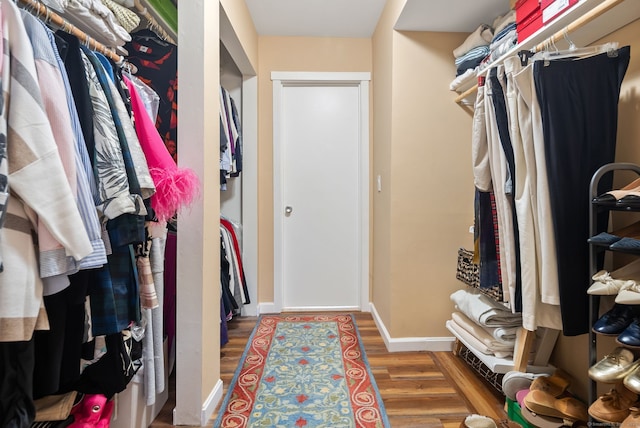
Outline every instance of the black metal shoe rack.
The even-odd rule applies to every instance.
[[[598,196],[598,186],[600,181],[604,175],[616,171],[631,171],[637,173],[640,177],[640,166],[632,163],[610,163],[602,166],[594,173],[590,185],[590,193],[591,207],[589,215],[590,236],[594,236],[600,232],[597,229],[597,221],[599,215],[607,214],[611,211],[616,211],[639,212],[628,207],[620,208],[600,205],[592,201]],[[600,269],[598,261],[602,251],[607,251],[606,247],[589,244],[589,279]],[[589,320],[591,327],[599,318],[600,296],[594,295],[589,295]],[[590,329],[589,334],[589,367],[593,366],[597,361],[597,334]],[[589,388],[589,405],[593,403],[597,398],[597,384],[595,380],[590,379]]]

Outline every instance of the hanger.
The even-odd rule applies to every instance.
[[[550,61],[559,59],[572,58],[576,59],[589,57],[603,53],[607,53],[611,57],[617,56],[618,43],[616,42],[605,43],[605,44],[587,47],[563,50],[551,51],[546,51],[540,52],[540,58],[537,57],[538,54],[534,55],[533,60],[543,60],[545,66],[548,66]]]
[[[569,36],[567,27],[565,27],[563,31],[563,36],[569,47],[565,50],[559,50],[556,45],[554,38],[548,39],[544,42],[544,49],[530,57],[534,61],[543,60],[545,66],[548,66],[551,60],[556,60],[570,58],[576,59],[580,58],[584,58],[600,54],[605,52],[610,56],[617,56],[618,43],[616,42],[607,43],[600,45],[578,48],[576,46]],[[553,46],[553,50],[549,49]]]

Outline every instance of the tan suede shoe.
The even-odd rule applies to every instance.
[[[588,414],[593,418],[601,422],[617,424],[623,422],[630,414],[630,408],[636,403],[638,396],[634,393],[628,390],[622,384],[618,385],[592,403],[588,410]]]
[[[629,409],[630,413],[629,416],[625,419],[620,426],[620,428],[636,428],[640,427],[640,408],[636,407],[632,407]]]

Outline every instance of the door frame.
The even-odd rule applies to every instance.
[[[369,129],[369,82],[371,78],[369,72],[271,72],[271,78],[273,85],[273,177],[274,225],[274,309],[278,312],[295,310],[299,311],[310,310],[344,310],[353,309],[370,312],[369,273],[369,194],[370,190],[369,153],[370,148]],[[359,159],[359,202],[358,206],[359,240],[358,274],[359,278],[359,308],[315,307],[311,308],[299,307],[284,307],[284,298],[283,265],[284,261],[283,250],[284,217],[282,213],[284,205],[282,188],[283,168],[284,164],[281,139],[283,114],[282,109],[282,96],[286,86],[314,86],[317,85],[330,85],[335,86],[344,85],[359,87],[360,111]]]

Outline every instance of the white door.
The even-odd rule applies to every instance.
[[[310,75],[306,73],[287,73],[288,79],[274,79],[274,120],[275,270],[276,306],[281,310],[307,310],[368,309],[368,82],[360,80],[344,80],[346,74],[322,73]]]

